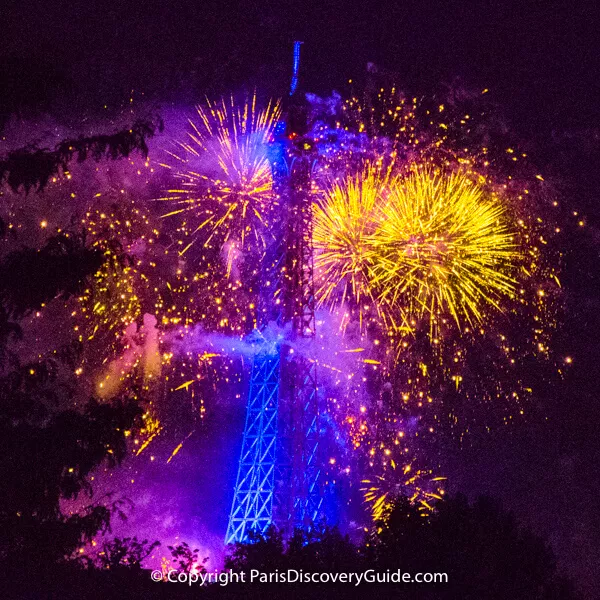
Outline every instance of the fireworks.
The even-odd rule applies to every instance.
[[[379,210],[378,226],[372,238],[369,257],[371,281],[378,290],[379,296],[406,314],[407,320],[425,317],[430,321],[432,333],[441,317],[450,316],[460,329],[464,324],[479,324],[490,311],[503,311],[502,302],[506,299],[514,299],[517,287],[515,278],[522,257],[508,220],[508,207],[494,194],[486,191],[461,172],[446,173],[427,167],[417,167],[408,174],[395,180]]]
[[[369,258],[371,239],[376,227],[376,210],[380,196],[383,180],[375,168],[367,168],[364,173],[334,184],[326,193],[323,201],[314,205],[314,240],[316,275],[315,280],[317,297],[319,304],[335,307],[349,302],[357,307],[361,320],[364,312],[363,307],[377,306],[369,271],[371,266]]]
[[[98,195],[93,207],[88,208],[82,220],[92,247],[101,249],[105,259],[103,264],[78,300],[78,309],[73,314],[77,323],[76,327],[80,334],[80,341],[99,338],[96,354],[105,350],[104,346],[112,347],[128,325],[138,319],[143,312],[142,305],[147,303],[148,292],[146,285],[148,280],[141,260],[135,257],[153,244],[159,232],[150,225],[150,216],[136,205],[123,190],[117,193],[113,190],[103,198]]]
[[[427,513],[441,492],[433,470],[417,467],[414,452],[423,452],[423,436],[436,437],[439,429],[448,427],[461,438],[473,425],[487,427],[494,423],[510,423],[524,413],[524,401],[533,391],[528,383],[531,360],[548,348],[548,335],[554,324],[551,307],[558,281],[548,245],[547,231],[531,193],[532,177],[506,175],[499,164],[522,158],[512,147],[500,152],[482,144],[470,133],[475,123],[454,104],[451,110],[441,104],[427,107],[381,90],[371,107],[354,98],[344,104],[340,120],[333,129],[319,124],[318,137],[324,148],[316,181],[320,192],[314,210],[315,284],[317,303],[334,311],[344,333],[352,321],[360,323],[361,335],[390,390],[387,400],[365,414],[356,412],[356,403],[365,404],[365,390],[340,392],[346,405],[338,405],[362,481],[362,495],[375,521],[383,518],[391,500],[399,494],[407,495]],[[400,422],[415,419],[415,429],[400,440],[389,438]],[[365,385],[373,385],[373,374],[363,373]],[[359,377],[360,370],[347,367],[353,378]]]
[[[191,129],[187,141],[179,143],[176,151],[169,154],[176,160],[175,174],[180,183],[179,187],[168,190],[168,196],[162,198],[177,207],[162,216],[168,217],[178,215],[183,219],[178,230],[183,238],[179,240],[182,255],[199,239],[207,247],[222,247],[227,244],[228,264],[233,260],[236,249],[264,246],[264,236],[268,234],[265,221],[277,202],[268,145],[272,141],[281,113],[279,103],[271,102],[262,110],[256,107],[256,95],[240,106],[236,105],[233,98],[216,103],[207,102],[206,107],[197,107],[199,121],[190,120]]]
[[[432,471],[415,468],[415,458],[405,461],[398,465],[394,459],[389,459],[383,475],[376,475],[371,479],[362,480],[364,501],[368,505],[371,516],[374,522],[380,522],[385,519],[389,510],[393,505],[394,500],[401,496],[407,497],[409,501],[417,505],[422,515],[426,516],[432,512],[434,503],[442,499],[445,493],[441,483],[447,479],[443,477],[432,477]]]
[[[525,386],[514,367],[518,346],[497,325],[533,304],[528,292],[543,263],[535,236],[534,218],[516,192],[488,167],[489,152],[469,147],[467,129],[454,126],[442,104],[431,113],[397,94],[378,96],[383,103],[382,109],[362,110],[354,98],[333,130],[324,127],[314,133],[319,158],[313,182],[313,242],[316,304],[333,312],[345,333],[350,323],[358,323],[359,336],[370,350],[353,366],[343,360],[343,369],[332,371],[331,387],[339,443],[345,446],[339,461],[330,462],[330,471],[356,478],[372,519],[381,520],[395,495],[404,494],[428,514],[443,492],[433,470],[419,466],[415,452],[427,451],[420,446],[446,420],[463,432],[469,426],[455,407],[491,400],[513,411]],[[238,107],[232,99],[199,107],[188,138],[171,153],[173,165],[168,165],[178,182],[163,199],[174,208],[162,217],[177,217],[163,220],[176,241],[180,256],[176,276],[151,287],[162,290],[154,302],[162,329],[177,326],[192,347],[190,332],[220,332],[239,338],[256,324],[260,269],[256,265],[265,260],[268,237],[277,231],[274,211],[286,187],[275,180],[271,153],[280,111],[277,103],[258,110],[255,97]],[[200,362],[196,346],[169,369],[172,389],[215,398],[216,391],[210,386],[229,382],[227,368],[212,369],[210,376],[199,375]],[[334,372],[347,379],[355,394],[333,384]],[[487,368],[471,365],[483,347]],[[390,388],[374,403],[371,397],[384,384]],[[461,139],[461,146],[450,147],[449,134]]]
[[[364,108],[353,98],[309,134],[313,155],[312,192],[315,293],[320,394],[328,395],[328,421],[336,443],[327,468],[332,480],[346,478],[368,506],[371,518],[381,520],[395,495],[405,494],[427,514],[442,494],[440,480],[422,459],[447,424],[461,435],[474,423],[508,422],[522,410],[522,399],[533,390],[529,375],[532,357],[550,353],[548,308],[558,284],[555,267],[548,262],[547,237],[536,212],[534,188],[526,178],[512,180],[497,168],[498,156],[512,163],[519,152],[478,147],[468,136],[473,119],[462,113],[454,123],[449,114],[460,109],[435,103],[424,109],[418,101],[382,91]],[[274,140],[281,113],[278,102],[260,109],[254,96],[238,106],[232,99],[206,103],[189,123],[190,131],[169,155],[172,184],[159,203],[143,205],[144,197],[156,199],[150,188],[95,194],[81,221],[91,245],[104,251],[106,260],[79,297],[68,304],[75,335],[85,348],[75,371],[81,383],[105,398],[125,393],[144,402],[144,425],[130,436],[135,454],[155,454],[164,441],[169,463],[178,460],[181,446],[204,417],[231,402],[244,403],[244,339],[282,298],[274,268],[278,257],[269,238],[285,231],[287,180],[273,167],[279,147]],[[135,168],[148,185],[153,173],[149,160]],[[48,228],[47,211],[36,222],[36,228]],[[272,292],[261,297],[261,287]]]
[[[85,318],[87,311],[91,313],[86,322],[87,330],[80,334],[80,342],[86,336],[88,341],[92,340],[101,330],[112,334],[112,343],[127,325],[138,318],[141,314],[139,298],[134,290],[135,286],[135,270],[130,266],[121,264],[112,250],[106,249],[105,254],[106,261],[101,268],[94,276],[90,286],[85,289],[79,300],[81,304],[81,313]]]
[[[343,303],[351,297],[357,306],[374,304],[395,327],[407,325],[417,319],[428,318],[432,333],[440,319],[450,316],[458,326],[479,324],[490,311],[503,311],[502,301],[515,298],[518,267],[523,258],[509,224],[508,210],[495,193],[486,191],[461,172],[445,172],[428,167],[415,166],[407,175],[384,179],[372,169],[359,176],[350,177],[332,187],[321,204],[316,206],[314,235],[317,273],[317,297],[322,304]]]

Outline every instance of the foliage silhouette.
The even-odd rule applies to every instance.
[[[435,600],[572,600],[577,597],[569,583],[558,575],[553,555],[545,543],[517,524],[512,514],[503,510],[497,502],[484,497],[471,504],[460,495],[438,503],[435,514],[426,518],[404,497],[397,498],[384,522],[380,522],[357,548],[334,528],[309,537],[297,531],[286,546],[279,532],[273,528],[264,535],[252,534],[247,543],[232,545],[224,567],[247,572],[251,569],[269,572],[293,569],[309,572],[362,572],[370,568],[379,573],[402,571],[413,575],[420,573],[448,573],[448,583],[376,584],[377,597]],[[299,593],[290,591],[290,597],[326,598],[335,588],[324,585],[298,585]],[[351,598],[364,598],[365,586],[335,586],[336,597]],[[282,587],[262,587],[262,597],[278,597]]]
[[[4,182],[15,192],[23,189],[26,193],[32,189],[43,190],[52,177],[68,170],[68,164],[75,156],[80,163],[90,157],[96,160],[107,158],[115,160],[122,157],[128,157],[133,151],[140,151],[145,158],[148,153],[147,139],[152,137],[157,129],[162,130],[163,124],[159,118],[152,120],[137,120],[130,128],[108,135],[100,135],[62,141],[52,150],[27,147],[13,151],[0,162],[0,182]]]
[[[135,536],[132,538],[121,538],[117,537],[105,542],[102,547],[102,551],[98,554],[94,563],[97,568],[115,571],[127,569],[129,570],[140,571],[142,567],[142,562],[151,555],[155,548],[160,547],[160,542],[156,541],[150,543],[145,539],[139,542]]]
[[[251,530],[249,534],[247,543],[236,543],[230,546],[230,551],[227,555],[224,563],[225,569],[231,569],[237,571],[252,569],[263,571],[275,570],[284,566],[285,562],[283,537],[281,533],[273,524],[264,534]]]
[[[173,562],[175,563],[179,572],[187,573],[188,574],[195,570],[200,573],[206,572],[204,565],[208,560],[206,556],[200,564],[198,561],[199,554],[199,549],[192,549],[185,541],[179,544],[174,546],[168,546],[168,548],[171,553]]]
[[[59,296],[66,298],[79,292],[88,276],[96,272],[103,262],[102,253],[96,249],[90,249],[85,246],[85,239],[83,235],[62,233],[49,238],[41,249],[27,248],[13,252],[6,256],[0,265],[0,299],[8,316],[19,319],[29,312],[40,308],[46,303]]]
[[[0,478],[3,482],[3,492],[0,496],[0,558],[5,566],[50,565],[70,555],[79,546],[89,541],[100,531],[105,531],[109,525],[111,512],[118,506],[92,505],[73,515],[64,515],[60,505],[61,499],[76,499],[82,491],[91,495],[90,473],[101,464],[115,466],[124,458],[126,451],[124,431],[131,429],[142,410],[133,401],[101,404],[91,400],[84,411],[66,410],[41,419],[22,411],[20,415],[12,413],[8,414],[0,406]]]

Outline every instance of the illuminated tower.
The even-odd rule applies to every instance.
[[[288,535],[296,527],[308,530],[322,518],[321,465],[319,458],[320,412],[315,360],[312,354],[315,336],[315,321],[313,275],[311,184],[312,153],[310,144],[306,140],[306,109],[294,99],[298,78],[300,42],[296,42],[294,48],[294,67],[286,127],[285,157],[287,169],[282,182],[282,195],[286,202],[285,244],[274,264],[273,283],[262,296],[268,307],[263,313],[275,319],[283,335],[269,340],[269,331],[257,337],[256,348],[251,371],[244,436],[226,539],[226,543],[246,540],[251,529],[263,533],[272,523]]]
[[[261,341],[253,361],[249,388],[245,427],[236,484],[226,537],[226,544],[238,541],[244,541],[251,530],[263,532],[273,523],[273,516],[278,448],[279,414],[279,396],[280,350],[278,346],[271,346]]]

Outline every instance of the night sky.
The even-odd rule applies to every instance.
[[[472,435],[461,448],[449,444],[440,460],[450,478],[450,488],[473,496],[484,492],[499,498],[537,531],[547,536],[567,570],[592,594],[600,533],[600,440],[600,381],[598,363],[600,355],[600,240],[598,199],[600,146],[600,9],[593,1],[419,1],[360,3],[317,1],[148,1],[140,2],[5,0],[1,9],[3,34],[0,46],[0,121],[15,110],[24,120],[46,112],[71,127],[78,120],[116,114],[133,96],[147,104],[166,109],[199,100],[204,96],[256,87],[264,94],[283,95],[289,82],[292,40],[304,40],[301,79],[302,89],[324,95],[347,86],[347,80],[364,78],[367,61],[390,74],[409,94],[432,94],[457,80],[476,89],[490,88],[490,95],[537,165],[562,190],[564,204],[586,216],[586,229],[574,232],[565,251],[563,275],[566,309],[555,343],[557,353],[575,358],[561,388],[538,388],[535,408],[526,422],[511,430]],[[187,464],[194,464],[195,451],[203,456],[202,463],[214,469],[209,447],[200,438],[182,450]],[[212,519],[222,518],[229,509],[225,500]],[[240,423],[239,412],[229,416]]]
[[[37,73],[30,72],[29,84],[43,87],[49,101],[63,95],[66,87],[76,97],[103,105],[121,99],[133,89],[163,101],[198,87],[207,92],[258,83],[269,91],[285,88],[289,76],[290,44],[295,38],[305,41],[304,85],[312,91],[325,93],[362,74],[369,60],[395,73],[404,87],[416,93],[427,92],[459,77],[474,85],[490,88],[518,125],[531,131],[569,127],[593,127],[598,116],[599,62],[597,47],[598,11],[592,2],[380,2],[375,8],[366,3],[318,2],[259,3],[255,2],[152,2],[94,2],[78,5],[68,2],[9,2],[3,15],[5,24],[1,56],[37,67]],[[21,78],[29,75],[20,68]]]

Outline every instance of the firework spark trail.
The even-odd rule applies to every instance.
[[[490,309],[501,311],[503,299],[514,299],[517,287],[515,278],[522,256],[508,223],[507,207],[493,194],[488,194],[463,173],[443,173],[430,167],[417,166],[406,176],[383,177],[372,169],[334,184],[314,210],[314,240],[316,252],[317,296],[319,303],[334,307],[351,299],[357,307],[362,322],[364,304],[375,307],[380,316],[385,306],[385,316],[395,328],[425,316],[430,320],[432,334],[440,317],[451,316],[460,329],[464,322],[473,325],[481,322]]]
[[[372,284],[379,292],[380,298],[388,301],[409,316],[406,320],[425,317],[429,320],[431,333],[435,331],[439,318],[451,316],[460,329],[464,324],[479,324],[490,311],[503,311],[502,301],[515,298],[517,287],[516,276],[519,264],[523,258],[509,224],[507,207],[495,196],[487,193],[461,172],[445,173],[420,165],[407,175],[396,179],[390,186],[386,202],[379,208],[378,226],[372,238],[368,259]]]
[[[445,491],[442,485],[446,477],[432,477],[432,470],[414,468],[415,459],[408,456],[398,458],[403,461],[399,465],[392,457],[384,467],[381,475],[377,474],[371,479],[365,479],[361,481],[364,500],[368,506],[374,523],[384,521],[395,499],[400,495],[407,497],[411,503],[415,503],[423,516],[433,513],[435,502],[443,498]]]
[[[321,308],[331,311],[335,327],[319,326],[321,380],[335,409],[329,414],[345,444],[345,454],[329,469],[360,487],[373,518],[380,519],[393,496],[401,492],[417,503],[434,501],[441,490],[430,464],[421,460],[426,445],[446,423],[464,431],[462,410],[486,402],[488,411],[476,417],[486,422],[491,412],[512,418],[528,383],[519,380],[519,366],[527,355],[521,348],[533,340],[540,353],[548,353],[546,308],[552,289],[547,282],[551,275],[533,201],[520,190],[481,160],[496,159],[469,142],[467,125],[459,151],[444,145],[447,131],[453,130],[446,109],[435,107],[435,117],[420,109],[415,99],[387,98],[381,110],[361,110],[354,98],[347,105],[337,136],[324,129],[313,136],[319,155],[313,183],[316,297]],[[190,402],[194,423],[200,423],[206,407],[217,412],[224,398],[242,402],[243,358],[254,350],[242,340],[259,321],[258,292],[267,236],[274,234],[273,209],[280,204],[269,155],[280,112],[277,102],[261,111],[253,98],[240,106],[228,99],[201,107],[186,140],[178,144],[168,167],[179,183],[161,199],[172,207],[162,219],[131,206],[101,204],[87,215],[84,225],[110,259],[78,301],[73,313],[78,333],[89,349],[102,345],[104,367],[123,349],[123,330],[146,313],[156,315],[162,363],[161,385],[166,395],[146,408],[144,429],[132,439],[136,455],[166,439],[175,402]],[[128,375],[122,374],[122,388],[146,385],[139,356]],[[123,263],[108,242],[116,240],[131,259]],[[96,355],[90,351],[84,377],[93,377]],[[189,429],[168,449],[173,462]],[[422,134],[430,118],[436,131]],[[524,343],[515,342],[514,328]],[[178,253],[168,244],[175,238]]]
[[[198,273],[187,269],[177,255],[159,243],[161,221],[154,226],[152,215],[140,209],[122,190],[116,197],[111,193],[105,198],[98,194],[82,220],[93,246],[103,249],[106,261],[77,300],[72,303],[73,329],[85,349],[75,374],[91,384],[91,390],[104,399],[120,394],[138,399],[144,408],[144,425],[137,436],[132,436],[134,454],[139,455],[167,429],[166,421],[174,402],[190,404],[192,421],[199,423],[205,414],[204,397],[214,382],[235,380],[240,370],[232,366],[238,355],[227,350],[227,356],[206,353],[194,340],[195,326],[204,323],[208,331],[223,330],[235,336],[245,317],[239,307],[249,303],[246,297],[239,298],[235,291],[241,284],[215,275],[215,268]],[[148,328],[139,328],[145,310],[152,311],[143,318],[157,320],[155,341],[158,346],[151,354],[153,363],[148,362],[149,354],[142,350],[148,343]],[[215,333],[219,337],[235,345],[235,338]],[[187,391],[176,400],[167,392]],[[160,378],[147,376],[162,370]]]
[[[255,95],[241,106],[237,106],[233,98],[215,103],[207,102],[205,107],[197,106],[199,121],[189,120],[191,128],[187,141],[178,143],[176,151],[169,153],[176,163],[175,167],[163,165],[172,169],[181,186],[167,191],[167,196],[159,199],[174,203],[177,207],[162,216],[179,216],[183,218],[179,229],[185,240],[179,240],[182,255],[200,239],[205,247],[221,247],[229,242],[231,250],[253,247],[264,248],[269,212],[277,203],[268,144],[272,142],[281,112],[279,102],[270,102],[265,109],[257,109]]]
[[[437,429],[445,423],[462,438],[472,424],[509,423],[524,412],[523,400],[532,394],[526,365],[531,358],[548,355],[548,334],[554,326],[552,303],[558,283],[557,268],[545,247],[548,233],[532,193],[532,174],[511,177],[505,166],[525,158],[512,147],[491,149],[475,132],[473,119],[456,106],[409,101],[395,91],[381,91],[365,103],[356,97],[345,101],[335,121],[324,116],[314,131],[321,148],[316,180],[318,195],[314,212],[315,271],[317,303],[337,314],[344,335],[363,335],[382,342],[377,353],[370,355],[394,390],[388,403],[364,414],[356,412],[356,398],[364,398],[365,390],[346,390],[336,416],[351,441],[364,478],[363,496],[374,518],[379,518],[393,496],[401,492],[419,503],[429,493],[439,496],[433,471],[413,465],[413,476],[405,477],[399,465],[413,464],[423,443],[405,438],[401,446],[406,454],[391,461],[387,453],[397,454],[399,440],[389,438],[391,430],[408,415],[418,416],[419,439],[436,436]],[[376,182],[366,165],[385,165],[385,176]],[[359,369],[350,370],[353,381],[361,377]],[[382,429],[375,424],[382,419],[388,422]]]
[[[369,277],[369,248],[376,225],[375,216],[382,188],[385,181],[376,167],[366,167],[362,174],[349,177],[340,182],[334,183],[326,192],[321,202],[315,203],[313,208],[316,281],[316,293],[318,304],[329,306],[332,310],[349,302],[358,307],[359,318],[362,323],[365,304],[378,309],[373,287]]]

